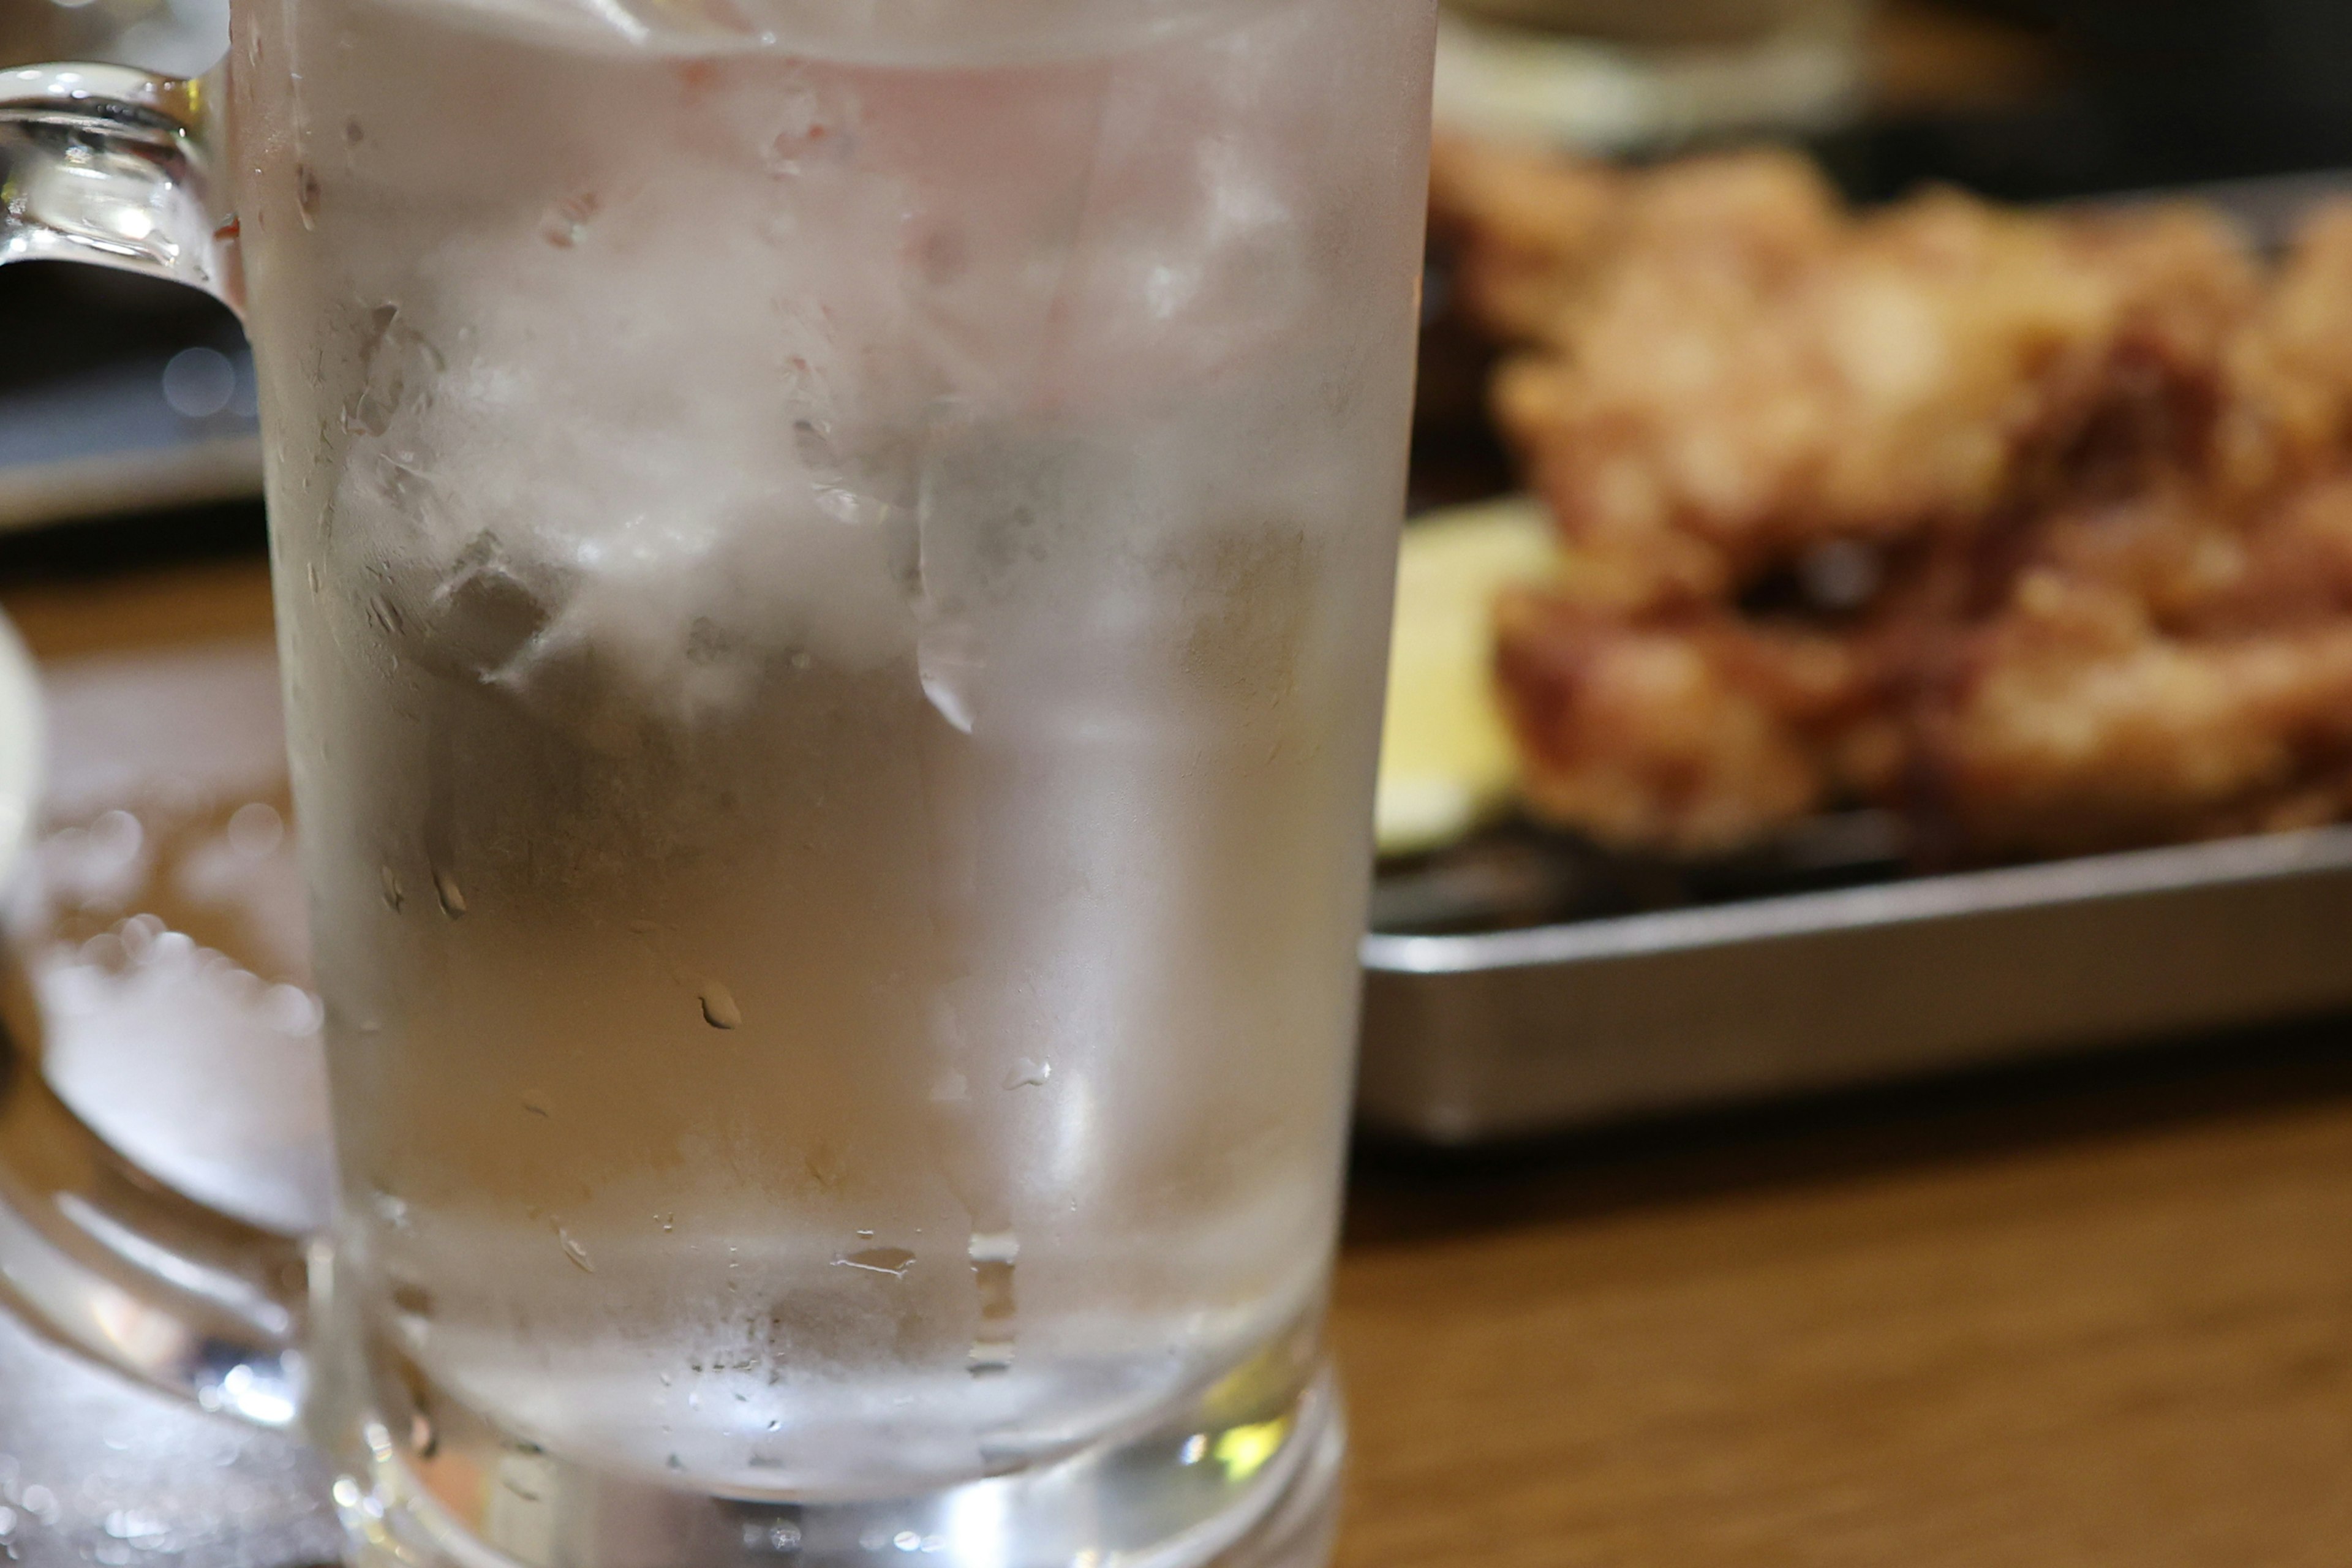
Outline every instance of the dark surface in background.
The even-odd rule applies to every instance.
[[[2352,0],[1905,0],[1907,16],[1973,23],[1991,18],[2016,31],[2003,45],[2032,53],[2050,79],[1972,108],[1881,112],[1807,143],[1851,199],[1866,203],[1895,199],[1930,183],[1953,183],[2003,201],[2039,202],[2311,171],[2352,169]],[[1485,416],[1486,389],[1496,355],[1450,309],[1448,262],[1439,236],[1427,281],[1412,501],[1416,511],[1488,497],[1514,488],[1513,465]]]
[[[264,508],[257,500],[170,510],[0,533],[0,584],[14,585],[108,575],[131,565],[142,567],[259,554],[268,548]]]
[[[33,262],[0,267],[0,396],[42,384],[97,363],[191,345],[227,348],[244,341],[235,317],[220,303],[189,288],[110,269],[60,262]]]
[[[41,261],[0,267],[0,523],[12,530],[61,514],[84,517],[109,507],[194,502],[256,489],[252,439],[257,402],[240,325],[226,306],[193,289],[99,267]]]
[[[2068,84],[2030,105],[2005,111],[1919,118],[1865,126],[1823,140],[1820,151],[1853,193],[1866,198],[1894,195],[1925,180],[1949,180],[2001,198],[2030,200],[2352,164],[2352,5],[2343,0],[1952,0],[1959,6],[2030,26],[2046,36],[2068,65]]]

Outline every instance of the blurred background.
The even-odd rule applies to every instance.
[[[2352,6],[2330,0],[1446,0],[1437,68],[1440,127],[1483,141],[1641,168],[1717,148],[1767,142],[1800,148],[1861,211],[1942,182],[2006,203],[2059,206],[2110,194],[2197,191],[2267,247],[2280,243],[2315,195],[2352,181],[2352,122],[2341,85],[2352,77]],[[1884,809],[1825,811],[1742,854],[1658,854],[1651,845],[1595,845],[1580,822],[1533,822],[1516,795],[1514,749],[1491,710],[1492,596],[1497,584],[1545,569],[1544,524],[1524,505],[1516,514],[1418,531],[1408,549],[1382,800],[1384,871],[1374,921],[1384,931],[1435,933],[1596,918],[1902,879],[1934,861]],[[265,546],[252,362],[233,316],[194,291],[88,268],[34,263],[0,268],[0,574],[89,573],[191,556],[257,558]],[[1420,514],[1512,495],[1528,480],[1490,416],[1496,368],[1512,350],[1465,302],[1443,232],[1429,273],[1412,497]],[[183,73],[205,69],[225,51],[228,0],[0,0],[0,63],[90,58]]]
[[[2352,57],[2352,12],[2324,0],[1714,0],[1671,7],[1622,0],[1455,0],[1441,78],[1442,115],[1476,129],[1548,129],[1562,141],[1634,154],[1727,135],[1787,132],[1812,143],[1857,196],[1890,195],[1926,179],[1953,180],[1994,196],[2028,199],[2326,167],[2352,158],[2352,125],[2341,112],[2341,84]]]
[[[1440,127],[1484,142],[1640,168],[1759,141],[1800,148],[1861,211],[1942,182],[2006,203],[2057,207],[2111,194],[2200,192],[2265,247],[2280,243],[2315,196],[2352,180],[2352,118],[2339,101],[2352,69],[2352,8],[2331,0],[1445,0],[1436,79]],[[1393,932],[1463,931],[1618,915],[1904,879],[1935,858],[1884,809],[1824,811],[1739,854],[1657,854],[1654,845],[1596,845],[1581,826],[1522,810],[1514,746],[1493,710],[1491,601],[1497,584],[1547,569],[1543,521],[1525,505],[1514,513],[1417,531],[1407,550],[1381,809],[1384,865],[1374,924]],[[0,576],[105,572],[167,559],[257,557],[265,544],[252,361],[230,312],[190,290],[88,268],[34,263],[0,269]],[[1423,516],[1517,493],[1529,479],[1491,416],[1496,368],[1511,352],[1455,287],[1462,234],[1442,225],[1429,275],[1412,503]],[[91,58],[178,73],[205,69],[225,51],[228,0],[0,0],[0,63]]]
[[[1640,159],[1759,135],[1798,140],[1859,200],[1888,198],[1931,180],[1949,180],[1997,197],[2030,201],[2352,165],[2352,117],[2341,112],[2343,84],[2352,74],[2352,9],[2328,0],[1701,0],[1668,6],[1640,0],[1453,0],[1440,65],[1440,117],[1456,127]],[[47,265],[0,269],[0,530],[250,498],[258,485],[250,373],[233,319],[207,300],[141,281]],[[204,68],[223,51],[227,0],[0,0],[0,63],[95,58],[182,73]],[[252,511],[181,538],[227,536],[258,547],[260,519]]]
[[[1373,973],[1364,1121],[1393,1144],[1478,1142],[2011,1059],[2011,1048],[2187,1039],[2189,1048],[2046,1079],[1929,1079],[1912,1100],[1798,1100],[1752,1122],[1640,1123],[1617,1142],[1434,1168],[1405,1146],[1360,1171],[1339,1333],[1362,1378],[1366,1514],[1398,1498],[1350,1561],[1541,1562],[1592,1521],[1642,1515],[1646,1562],[1748,1561],[1741,1542],[1788,1540],[1794,1498],[1838,1525],[1853,1562],[1917,1561],[1938,1528],[1953,1562],[2094,1560],[2006,1530],[2031,1517],[2113,1542],[2161,1538],[2104,1561],[2335,1563],[2344,1528],[2342,1302],[2352,1300],[2352,1115],[2338,1021],[2252,1044],[2221,1028],[2344,1009],[2352,976],[2330,936],[2352,904],[2352,837],[2266,894],[2254,850],[2204,879],[2252,887],[2260,909],[2144,879],[2138,924],[2047,922],[2011,893],[1974,938],[1914,921],[1915,947],[1803,945],[1768,915],[1686,927],[1686,970],[1661,937],[1550,941],[1558,973],[1454,1004],[1405,967]],[[1760,139],[1797,145],[1864,206],[1943,181],[2017,204],[2200,187],[2266,241],[2315,193],[2352,181],[2352,4],[2330,0],[1449,0],[1439,63],[1439,116],[1449,129],[1641,165]],[[205,894],[155,907],[289,995],[300,967],[246,931],[300,928],[278,778],[252,363],[230,313],[190,291],[88,268],[0,266],[0,592],[48,670],[58,753],[114,769],[58,811],[44,857],[110,853],[141,810],[157,887],[178,876]],[[1544,563],[1546,523],[1526,506],[1408,544],[1391,733],[1423,741],[1439,790],[1401,792],[1374,912],[1384,933],[1444,933],[1727,904],[1911,875],[1885,811],[1826,814],[1756,853],[1706,860],[1612,853],[1516,814],[1509,744],[1486,703],[1494,584]],[[192,1563],[291,1568],[335,1549],[315,1467],[289,1445],[229,1435],[109,1382],[0,1321],[0,1558],[120,1564],[170,1548]],[[297,1069],[255,1054],[247,1020],[186,1047],[154,1033],[190,1010],[179,995],[47,1064],[68,1100],[157,1173],[209,1195],[207,1170],[251,1176]],[[1444,256],[1433,266],[1414,496],[1424,511],[1508,495],[1523,479],[1486,414],[1498,348],[1457,319]],[[226,0],[0,0],[0,64],[84,58],[190,73],[223,52]],[[189,773],[209,740],[228,753],[228,779],[158,805],[123,792]],[[1528,1480],[1511,1512],[1478,1485],[1540,1460],[1592,1480],[1592,1497]],[[1987,1172],[1977,1187],[1902,1186],[1906,1170],[1951,1154]],[[2081,1455],[2168,1481],[2155,1507],[2081,1471]],[[2107,1130],[2178,1124],[2178,1143],[2102,1160]],[[1783,1342],[1806,1343],[1819,1374],[1759,1384]],[[2259,1112],[2326,1100],[2337,1120],[2267,1131]],[[1838,1209],[1840,1184],[1884,1181],[1873,1222]],[[1746,1510],[1761,1524],[1694,1548],[1685,1534]],[[1447,1487],[1435,1431],[1481,1473]],[[1513,1388],[1465,1399],[1465,1372],[1486,1366]],[[1527,1461],[1496,1466],[1481,1442],[1499,1431]],[[1665,1294],[1612,1285],[1612,1258]],[[1500,1545],[1477,1531],[1517,1517],[1528,1529]],[[1616,1050],[1567,1037],[1597,1017]],[[1761,1221],[1707,1218],[1708,1194]],[[1475,1415],[1475,1441],[1428,1413]],[[1647,1241],[1611,1241],[1655,1210]],[[2197,1131],[2217,1106],[2238,1131]],[[2077,1137],[2088,1153],[2031,1156]],[[1785,1252],[1785,1280],[1752,1278]]]

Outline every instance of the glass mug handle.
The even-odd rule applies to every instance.
[[[169,1189],[113,1151],[54,1093],[40,1072],[38,1014],[23,975],[12,967],[0,977],[0,1293],[53,1335],[152,1385],[269,1427],[297,1422],[307,1382],[302,1341],[310,1270],[305,1244],[220,1214]],[[57,64],[0,69],[0,263],[47,258],[91,262],[190,284],[241,309],[236,221],[209,174],[220,79],[173,79],[115,65]]]
[[[236,220],[211,173],[213,132],[223,90],[220,74],[179,79],[118,65],[47,64],[0,70],[0,262],[43,259],[79,260],[142,273],[200,288],[242,311]]]

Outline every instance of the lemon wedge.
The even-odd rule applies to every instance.
[[[1557,568],[1556,548],[1546,513],[1532,499],[1516,498],[1439,512],[1406,529],[1402,550],[1376,806],[1376,842],[1383,857],[1426,852],[1462,838],[1508,802],[1517,778],[1513,746],[1491,689],[1492,605],[1496,594],[1510,582],[1545,577]]]

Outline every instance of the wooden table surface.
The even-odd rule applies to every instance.
[[[2352,1074],[2343,1027],[2322,1026],[1820,1103],[1635,1129],[1475,1161],[1373,1150],[1360,1159],[1333,1320],[1356,1432],[1342,1568],[1740,1568],[1801,1564],[1907,1568],[2341,1564],[2352,1557]],[[236,561],[0,587],[0,599],[43,658],[196,645],[267,629],[267,585],[257,563]]]

